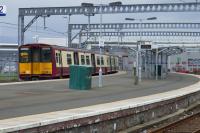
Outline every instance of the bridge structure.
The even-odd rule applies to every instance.
[[[189,3],[175,3],[155,4],[142,4],[122,5],[112,5],[94,6],[88,7],[90,6],[82,7],[84,6],[64,7],[50,7],[30,8],[21,8],[19,9],[18,24],[19,29],[18,32],[18,44],[24,44],[24,34],[29,27],[40,17],[48,17],[52,15],[70,15],[68,16],[77,15],[81,15],[94,14],[92,15],[99,14],[107,14],[128,13],[132,13],[161,12],[199,12],[200,10],[199,5],[200,7],[200,3],[196,2],[191,2]],[[70,30],[68,30],[68,43],[69,47],[73,47],[71,45],[71,35]],[[27,23],[26,25],[24,21],[26,16],[31,16],[33,17],[31,21]],[[70,25],[69,27],[68,29],[70,29]]]
[[[93,31],[102,29],[105,31],[101,34],[104,36],[110,36],[108,37],[115,36],[121,37],[136,36],[160,36],[164,37],[175,36],[182,36],[193,37],[197,37],[199,36],[199,32],[177,31],[169,31],[169,29],[183,30],[194,29],[199,29],[200,27],[200,23],[105,23],[100,26],[100,24],[69,24],[69,36],[68,40],[70,45],[74,39],[78,36],[79,38],[79,44],[83,44],[80,42],[82,41],[81,37],[83,36],[87,36],[86,42],[87,41],[91,38],[89,37],[95,37],[100,36],[100,32],[98,31]],[[159,29],[163,30],[164,29],[165,31],[142,31],[145,30],[151,30]],[[78,33],[76,34],[72,37],[72,34],[74,30],[78,30]],[[125,30],[130,30],[128,31],[123,31]],[[167,32],[166,29],[168,30]]]

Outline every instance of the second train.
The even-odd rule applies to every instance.
[[[93,75],[98,74],[100,66],[101,66],[103,74],[107,74],[117,72],[118,70],[118,63],[119,61],[118,56],[110,55],[112,54],[107,54],[105,53],[101,55],[98,53],[90,51],[77,49],[73,49],[55,45],[45,44],[33,43],[35,44],[26,44],[19,47],[19,75],[20,79],[25,80],[46,79],[50,79],[68,77],[69,75],[69,66],[72,65],[79,65],[92,66],[93,70]]]

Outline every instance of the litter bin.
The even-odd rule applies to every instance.
[[[69,87],[70,89],[85,90],[91,89],[92,72],[92,67],[86,66],[75,65],[71,65],[70,68],[70,74]]]

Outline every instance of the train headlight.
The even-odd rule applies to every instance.
[[[25,71],[25,74],[30,74],[30,71],[26,70],[28,71]]]

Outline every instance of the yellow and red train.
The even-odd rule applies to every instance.
[[[77,49],[73,49],[54,45],[34,43],[35,44],[29,44],[23,45],[19,47],[19,75],[22,80],[44,79],[49,79],[67,77],[69,76],[69,66],[72,65],[81,65],[92,66],[93,68],[93,75],[98,74],[100,66],[101,64],[103,74],[106,74],[113,73],[118,71],[118,56],[116,56],[108,54],[104,54],[100,55],[99,53],[96,53],[89,51]]]

